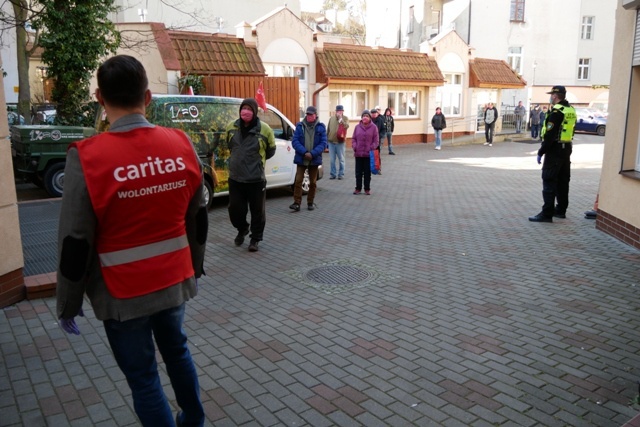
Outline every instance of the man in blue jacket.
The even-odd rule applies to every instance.
[[[309,180],[310,184],[307,199],[308,210],[313,210],[317,207],[314,202],[318,172],[318,168],[322,163],[322,155],[327,145],[327,137],[326,126],[318,120],[317,113],[317,109],[313,106],[309,106],[306,111],[306,115],[305,119],[297,124],[293,137],[292,146],[295,151],[294,162],[297,166],[294,188],[294,201],[289,208],[294,211],[299,211],[302,198],[302,184],[305,172],[308,168]]]

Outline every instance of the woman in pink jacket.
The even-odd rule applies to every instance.
[[[378,129],[376,125],[372,123],[371,115],[369,110],[364,110],[361,115],[361,121],[355,128],[352,137],[352,147],[355,159],[355,169],[356,185],[353,194],[357,195],[361,193],[364,176],[364,189],[366,195],[370,195],[370,183],[371,179],[370,158],[370,151],[377,149],[379,142],[379,138]]]

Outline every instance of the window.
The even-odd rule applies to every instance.
[[[511,0],[510,19],[513,22],[524,22],[525,0]]]
[[[337,105],[343,105],[344,109],[344,114],[351,119],[352,118],[360,118],[362,111],[366,109],[367,101],[367,95],[366,91],[354,90],[338,90],[329,92],[330,111],[334,112]]]
[[[437,87],[437,104],[442,108],[442,113],[446,116],[459,116],[461,111],[462,99],[462,74],[448,73],[444,73],[445,82],[444,86]]]
[[[415,17],[414,12],[414,6],[410,6],[412,7],[409,7],[409,21],[407,27],[407,34],[413,33],[414,29],[414,21]]]
[[[398,91],[396,92],[388,92],[388,106],[393,112],[395,117],[418,117],[419,94],[415,91]]]
[[[581,39],[586,40],[593,40],[593,34],[595,17],[591,16],[582,16],[581,35]]]
[[[579,58],[578,63],[578,80],[589,80],[590,76],[590,63],[591,59],[589,58]]]
[[[509,47],[507,59],[507,63],[509,64],[511,68],[519,74],[522,74],[522,58],[523,60],[522,51],[522,47]]]

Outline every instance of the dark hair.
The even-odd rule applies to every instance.
[[[106,60],[99,68],[97,74],[97,80],[101,95],[105,102],[115,107],[124,108],[136,106],[144,103],[145,93],[148,88],[148,79],[144,67],[138,60],[131,56],[125,55],[117,55]]]

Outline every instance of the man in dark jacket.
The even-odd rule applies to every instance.
[[[242,101],[239,112],[240,118],[229,124],[226,130],[228,145],[230,151],[229,166],[229,202],[228,209],[231,223],[239,231],[234,241],[236,246],[242,245],[247,234],[251,231],[249,251],[254,252],[258,251],[258,244],[263,238],[263,234],[266,222],[266,178],[264,170],[266,161],[275,154],[276,148],[273,130],[258,118],[258,105],[256,100],[251,97]],[[250,226],[246,219],[248,210],[247,205],[251,213],[251,222]]]
[[[308,170],[309,178],[309,190],[307,194],[307,202],[308,210],[313,210],[317,207],[314,202],[316,191],[316,185],[319,167],[322,163],[322,154],[327,146],[327,135],[326,126],[318,120],[317,113],[317,109],[313,106],[309,106],[306,111],[305,119],[297,124],[292,141],[292,146],[295,151],[294,162],[297,166],[294,188],[294,202],[288,207],[294,211],[299,211],[302,198],[302,183],[305,171]]]
[[[569,203],[570,159],[572,152],[572,144],[577,118],[575,110],[566,100],[566,90],[564,86],[554,86],[550,92],[550,102],[553,106],[545,121],[543,131],[543,140],[537,154],[537,163],[541,164],[544,155],[544,162],[542,167],[543,195],[543,203],[542,211],[538,214],[527,219],[533,222],[553,222],[553,217],[566,218],[566,211]],[[557,205],[553,205],[557,200]]]

